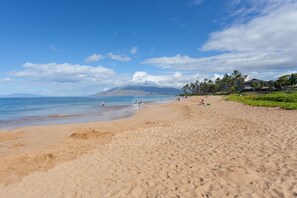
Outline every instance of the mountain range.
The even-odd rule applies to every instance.
[[[139,96],[158,95],[176,95],[183,92],[182,91],[181,89],[165,87],[161,87],[145,86],[121,86],[123,87],[118,87],[114,88],[104,91],[97,93],[91,96],[94,96]]]
[[[0,98],[37,98],[44,97],[46,96],[37,95],[33,94],[21,93],[13,93],[15,94],[4,95],[0,95]]]

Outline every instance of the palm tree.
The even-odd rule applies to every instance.
[[[201,94],[221,92],[229,93],[241,91],[243,90],[244,86],[245,79],[247,78],[247,75],[244,75],[237,70],[234,70],[233,73],[229,74],[225,74],[222,79],[218,78],[214,81],[207,79],[202,80],[204,81],[199,82],[197,79],[195,83],[186,84],[183,88],[182,88],[187,95],[190,91],[193,94]],[[275,81],[272,80],[270,81],[258,83],[253,83],[251,86],[253,87],[253,91],[256,91],[257,88],[262,88],[267,87],[267,91],[271,90],[272,89],[282,89],[282,87],[285,87],[293,89],[296,88],[297,82],[297,73],[292,73],[294,74],[289,74],[281,76]]]
[[[195,85],[196,90],[196,94],[198,94],[199,90],[199,82],[200,81],[196,80]]]
[[[232,74],[231,75],[232,80],[231,83],[233,85],[231,85],[233,92],[237,91],[241,91],[243,88],[243,84],[244,82],[247,77],[247,75],[242,75],[238,70],[234,70]]]
[[[218,77],[215,81],[216,88],[218,92],[220,92],[222,88],[222,80]]]
[[[221,84],[222,90],[228,93],[230,93],[231,88],[232,84],[231,85],[232,80],[231,76],[230,76],[227,74],[225,74],[222,79],[221,82]]]
[[[187,94],[187,90],[189,90],[189,84],[187,84],[182,88],[185,94]]]
[[[195,92],[195,84],[194,83],[190,83],[190,90],[192,94]]]

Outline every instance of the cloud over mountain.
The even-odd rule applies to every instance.
[[[160,86],[177,87],[181,87],[185,84],[196,80],[200,77],[199,74],[188,74],[186,75],[180,72],[169,73],[161,74],[150,74],[144,71],[138,71],[133,74],[131,81],[131,84],[142,85],[149,85]]]

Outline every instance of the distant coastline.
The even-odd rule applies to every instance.
[[[169,87],[164,87],[146,86],[124,86],[120,87],[117,87],[91,95],[92,97],[105,96],[144,96],[171,95],[176,95],[182,93],[182,90],[180,89]]]
[[[32,94],[22,93],[13,93],[15,94],[1,95],[0,94],[0,98],[41,98],[48,97],[50,96],[45,96]]]

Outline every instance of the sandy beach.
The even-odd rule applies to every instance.
[[[221,97],[212,96],[205,99],[209,106],[197,106],[202,97],[192,97],[182,101],[165,104],[149,105],[135,113],[132,117],[108,122],[85,123],[77,124],[24,127],[8,131],[0,131],[0,197],[56,197],[206,197],[297,197],[297,110],[288,111],[276,108],[251,107],[236,102],[226,101]]]

